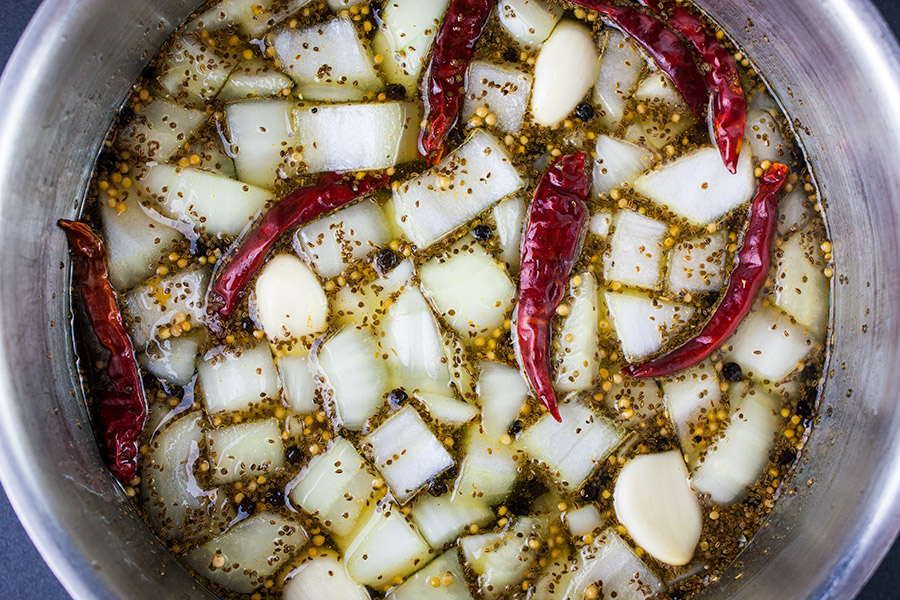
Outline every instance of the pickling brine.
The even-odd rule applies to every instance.
[[[202,6],[175,31],[135,84],[100,151],[81,222],[61,221],[73,250],[76,341],[98,441],[113,474],[168,551],[222,598],[273,599],[687,599],[716,584],[786,490],[812,424],[828,347],[832,252],[816,188],[788,120],[741,49],[692,5],[672,2],[499,0],[226,0]]]

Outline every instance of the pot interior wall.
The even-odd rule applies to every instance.
[[[894,291],[900,281],[898,226],[900,209],[900,165],[893,156],[900,142],[897,46],[871,6],[850,0],[707,0],[718,20],[748,51],[794,119],[827,202],[837,261],[834,348],[820,422],[805,451],[807,459],[768,523],[734,567],[704,598],[849,598],[858,589],[896,533],[900,514],[895,499],[900,488],[900,408],[895,398],[900,387],[900,314]],[[14,505],[47,560],[75,598],[211,598],[167,554],[130,508],[102,465],[79,394],[69,334],[68,271],[64,239],[53,223],[77,213],[92,161],[112,115],[137,74],[171,29],[193,8],[194,1],[94,0],[47,0],[27,32],[0,85],[0,331],[0,442],[2,479]]]

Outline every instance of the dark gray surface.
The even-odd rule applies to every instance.
[[[65,600],[69,597],[39,555],[19,523],[5,495],[0,492],[0,577],[0,597],[27,600]],[[39,4],[38,0],[0,0],[0,66],[5,64],[19,36]],[[900,543],[897,543],[857,600],[881,600],[900,597]],[[873,0],[885,16],[896,34],[900,34],[900,2],[896,0]]]

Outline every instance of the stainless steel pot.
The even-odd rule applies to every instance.
[[[865,0],[701,0],[747,50],[793,118],[827,202],[837,262],[834,349],[819,424],[812,435],[792,488],[737,564],[702,598],[852,598],[874,569],[900,528],[900,305],[900,159],[900,50],[873,7]],[[179,567],[137,518],[103,467],[89,426],[73,366],[64,237],[53,223],[77,213],[94,156],[113,115],[135,77],[171,30],[194,6],[195,0],[46,0],[24,35],[0,83],[0,476],[13,505],[48,564],[75,598],[213,598]]]

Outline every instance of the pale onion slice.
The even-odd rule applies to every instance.
[[[655,161],[654,153],[647,149],[623,140],[606,135],[598,135],[595,147],[596,154],[593,165],[593,177],[592,194],[597,197],[608,194],[614,189],[637,178],[640,174],[651,168]]]
[[[219,53],[213,45],[204,42],[190,34],[178,38],[168,47],[163,55],[166,59],[159,69],[158,81],[171,97],[183,104],[194,104],[200,107],[214,98],[225,83],[236,64],[232,55]]]
[[[165,340],[154,339],[145,347],[145,352],[138,356],[140,364],[158,378],[180,386],[186,386],[193,377],[195,370],[200,347],[203,337],[203,331],[198,329],[182,336],[169,338]]]
[[[418,158],[417,139],[422,115],[421,106],[410,102],[385,102],[387,103],[302,106],[293,111],[294,143],[302,153],[302,160],[308,172],[367,170],[383,169]]]
[[[415,392],[414,396],[421,404],[432,419],[446,426],[459,427],[474,419],[479,414],[478,407],[453,397],[450,389],[445,395],[431,392]]]
[[[483,597],[488,600],[494,600],[507,596],[513,586],[517,586],[537,559],[537,552],[529,545],[537,525],[534,519],[527,517],[520,517],[503,532],[483,534],[463,537],[459,546],[468,567],[472,568],[478,579],[478,586]]]
[[[670,252],[667,276],[667,287],[670,293],[677,295],[688,293],[719,291],[724,284],[727,259],[726,249],[727,243],[727,233],[724,231],[712,234],[707,234],[680,242]]]
[[[311,337],[322,332],[327,324],[328,310],[327,297],[315,274],[304,262],[292,254],[280,254],[271,258],[263,267],[256,281],[254,297],[251,306],[253,315],[272,344],[285,344],[293,350],[307,350]]]
[[[508,431],[523,409],[529,394],[529,387],[520,371],[516,368],[495,362],[483,361],[480,365],[480,375],[478,379],[477,390],[479,402],[482,408],[482,426],[485,436],[495,441],[499,441]]]
[[[710,446],[693,471],[691,485],[699,493],[708,494],[713,502],[720,505],[728,505],[740,500],[746,492],[759,478],[768,463],[769,453],[774,447],[782,422],[779,411],[779,400],[757,386],[738,383],[731,385],[730,392],[732,407],[731,417],[722,437]]]
[[[120,293],[129,289],[150,277],[155,271],[155,266],[174,249],[176,244],[185,238],[177,230],[156,220],[148,214],[136,197],[130,196],[110,207],[109,196],[103,191],[98,192],[98,202],[104,241],[106,248],[110,282]]]
[[[625,109],[633,94],[646,64],[643,55],[635,43],[619,30],[610,29],[603,44],[600,66],[593,90],[593,102],[598,108],[598,116],[602,124],[609,130],[616,130],[624,115]]]
[[[328,279],[341,274],[347,267],[387,244],[391,238],[385,215],[377,203],[368,200],[364,200],[302,227],[297,233],[295,239],[295,249],[307,258],[319,276]]]
[[[292,504],[313,516],[340,540],[351,534],[359,518],[375,493],[373,485],[376,475],[350,442],[340,436],[324,454],[313,457],[297,479],[289,484],[288,496]]]
[[[570,532],[573,537],[583,537],[591,534],[598,529],[604,526],[605,520],[596,505],[592,504],[588,504],[579,508],[567,510],[564,516],[565,520]]]
[[[455,461],[425,423],[415,409],[410,406],[405,406],[361,440],[361,451],[370,458],[387,483],[395,500],[402,505],[407,502],[430,481],[454,465]]]
[[[378,412],[384,403],[384,395],[389,389],[389,379],[375,341],[366,331],[346,326],[317,348],[313,360],[319,373],[323,394],[332,404],[336,419],[345,429],[357,431],[363,428],[368,420]]]
[[[139,113],[135,113],[122,127],[116,139],[118,145],[123,149],[128,150],[143,158],[159,161],[167,161],[180,150],[190,139],[192,135],[209,118],[209,114],[202,110],[196,110],[184,107],[168,99],[156,98],[145,105]]]
[[[718,149],[709,147],[696,150],[639,177],[634,183],[634,190],[661,207],[697,225],[706,225],[719,219],[750,200],[755,192],[757,185],[754,175],[750,150],[744,147],[739,157],[736,174],[731,174],[722,162]]]
[[[468,352],[456,334],[446,328],[441,328],[441,332],[444,348],[446,363],[449,368],[451,379],[451,386],[456,390],[456,395],[462,398],[468,403],[474,402],[477,396],[477,377],[476,368],[471,359]]]
[[[501,24],[512,37],[517,42],[526,50],[533,50],[538,48],[550,35],[563,13],[562,7],[549,3],[544,0],[499,0],[497,7],[497,14]]]
[[[235,27],[250,38],[258,38],[269,29],[279,23],[311,2],[313,0],[221,0],[203,13],[187,26],[189,30],[200,30],[204,29],[213,30],[229,27]]]
[[[394,585],[395,579],[405,577],[413,573],[427,561],[432,551],[426,542],[412,524],[408,522],[397,505],[386,503],[374,505],[365,512],[361,518],[359,524],[345,550],[344,561],[348,572],[356,581],[379,590],[384,590]]]
[[[277,367],[283,388],[283,396],[288,407],[294,412],[301,415],[315,412],[319,406],[315,400],[315,385],[313,372],[307,356],[293,355],[286,355],[278,358]]]
[[[664,409],[663,395],[655,381],[651,380],[614,376],[610,390],[604,393],[604,404],[616,422],[626,427],[634,427],[657,417]]]
[[[450,0],[393,0],[384,5],[381,14],[381,25],[373,40],[373,50],[385,58],[379,67],[382,73],[389,82],[404,85],[408,93],[416,92],[419,77],[424,69],[434,40]]]
[[[358,5],[363,3],[367,3],[368,0],[327,0],[327,4],[332,11],[336,13],[343,9]]]
[[[521,250],[520,246],[526,209],[526,201],[520,196],[515,196],[502,201],[494,206],[492,213],[501,249],[500,257],[506,264],[508,270],[513,273],[518,272],[520,264]]]
[[[205,318],[205,304],[204,297],[210,274],[210,268],[205,266],[188,269],[162,277],[153,277],[145,283],[134,288],[124,296],[124,310],[128,317],[129,332],[135,347],[138,351],[144,350],[153,337],[158,335],[160,330],[174,323],[179,314],[190,320],[192,326],[199,326]]]
[[[287,575],[281,592],[283,600],[321,600],[331,598],[343,600],[370,600],[370,596],[366,588],[352,579],[347,573],[343,563],[334,551],[317,549],[315,556],[306,556],[301,560],[300,564]]]
[[[440,329],[426,300],[418,288],[408,287],[390,306],[384,320],[379,343],[383,353],[387,354],[388,373],[392,386],[404,388],[409,395],[415,390],[443,394],[450,393],[450,374]]]
[[[827,265],[821,250],[822,238],[812,229],[807,228],[792,234],[775,252],[775,305],[794,317],[799,323],[808,327],[818,338],[827,326],[829,308],[830,282],[823,272]]]
[[[220,135],[213,138],[206,138],[202,137],[192,142],[188,148],[186,154],[191,162],[200,159],[195,165],[201,169],[222,175],[232,179],[236,179],[236,171],[232,157],[224,149],[224,140]]]
[[[683,116],[689,116],[691,112],[679,91],[667,74],[661,71],[657,71],[643,78],[633,95],[634,99],[647,105],[671,113],[676,113]]]
[[[210,474],[212,483],[224,484],[273,474],[284,465],[284,450],[281,434],[282,430],[281,423],[276,419],[272,418],[259,421],[241,423],[207,431],[206,442],[211,464]]]
[[[532,76],[526,72],[514,67],[494,64],[482,61],[474,61],[470,64],[467,74],[466,94],[460,118],[467,122],[482,106],[497,118],[496,128],[505,133],[516,134],[521,130],[528,106],[533,80]]]
[[[668,233],[668,224],[629,210],[619,210],[613,219],[614,232],[611,239],[610,250],[604,265],[604,276],[607,281],[621,283],[626,285],[651,289],[660,289],[662,276],[664,240]]]
[[[648,600],[663,590],[663,583],[621,538],[613,529],[609,528],[596,538],[593,543],[583,546],[576,560],[576,568],[559,584],[566,592],[559,598],[585,598],[590,588],[598,589],[597,582],[602,582],[603,597],[619,600]]]
[[[633,540],[649,554],[662,562],[677,566],[686,565],[692,558],[700,539],[703,526],[701,507],[688,482],[688,470],[679,451],[675,450],[653,454],[639,455],[627,461],[617,477],[614,493],[614,505],[618,521],[625,526]]]
[[[454,503],[492,506],[502,503],[513,490],[518,474],[518,465],[514,451],[511,446],[503,444],[481,432],[479,426],[475,424],[470,426],[463,441],[463,459],[454,488]]]
[[[577,492],[600,464],[624,439],[625,433],[621,427],[591,409],[579,397],[573,397],[560,405],[559,410],[562,422],[558,422],[547,413],[535,424],[522,433],[519,438],[520,447],[536,462],[550,473],[555,484],[562,492],[571,493]]]
[[[401,262],[390,271],[384,273],[372,282],[360,284],[349,283],[339,288],[332,301],[332,313],[338,326],[350,324],[359,327],[379,328],[388,308],[410,281],[414,273],[414,267],[410,259]]]
[[[206,410],[209,414],[228,411],[245,411],[268,399],[279,398],[281,387],[274,361],[268,345],[258,344],[255,346],[231,349],[220,347],[210,351],[198,365],[199,381],[203,391]]]
[[[205,232],[212,236],[237,236],[270,201],[275,197],[267,190],[200,169],[159,163],[146,165],[139,169],[136,183],[140,192],[164,215],[184,223],[199,233]]]
[[[555,389],[561,392],[585,391],[591,386],[600,368],[600,346],[599,331],[596,325],[598,321],[598,291],[596,278],[588,270],[570,279],[570,296],[572,300],[568,305],[568,312],[564,318],[553,342],[553,346],[558,349],[555,353]]]
[[[599,68],[598,50],[591,31],[584,25],[574,20],[564,20],[557,24],[539,52],[534,69],[534,84],[531,102],[531,111],[536,124],[546,126],[551,126],[563,120],[587,94],[596,80]]]
[[[299,162],[299,144],[295,141],[291,113],[296,106],[294,101],[274,99],[259,99],[228,104],[225,108],[225,117],[228,127],[232,152],[238,179],[250,184],[271,189],[277,180],[288,177],[295,173]]]
[[[470,338],[487,334],[503,325],[504,320],[512,310],[512,301],[516,293],[515,285],[511,280],[505,270],[481,244],[469,238],[465,238],[445,252],[431,259],[419,268],[419,275],[424,292],[443,318],[452,329],[465,338]]]
[[[141,463],[141,497],[156,532],[168,539],[193,538],[204,531],[208,521],[207,506],[209,501],[207,492],[200,486],[194,471],[195,464],[199,459],[204,436],[201,424],[202,412],[196,411],[177,418],[166,426],[149,444],[150,452]]]
[[[573,554],[570,544],[565,543],[555,547],[560,551],[554,558],[552,550],[546,565],[542,570],[540,577],[536,583],[533,598],[543,600],[567,600],[566,589],[572,578],[572,571],[576,568],[576,558]]]
[[[293,87],[293,81],[285,75],[260,58],[253,58],[242,62],[232,71],[217,97],[218,100],[231,101],[260,97],[275,96]]]
[[[438,549],[455,540],[469,525],[483,526],[494,520],[495,516],[488,504],[475,502],[454,502],[454,494],[450,492],[439,496],[433,496],[429,494],[423,494],[418,497],[411,506],[411,517],[427,542],[434,548]]]
[[[815,199],[810,200],[804,190],[798,186],[792,191],[784,195],[779,202],[778,236],[784,237],[793,232],[798,231],[806,227],[812,222],[815,215]]]
[[[718,420],[718,413],[723,410],[728,411],[728,401],[721,393],[719,376],[710,361],[706,360],[695,366],[681,372],[662,382],[662,386],[668,417],[675,427],[682,451],[691,466],[695,465],[701,449],[700,445],[695,439],[695,430],[706,420]],[[710,415],[715,415],[715,419],[709,419]],[[706,433],[708,429],[704,427],[702,432]]]
[[[594,235],[601,238],[607,238],[608,236],[613,222],[614,216],[612,212],[601,211],[592,214],[589,223],[589,232]]]
[[[726,360],[738,363],[746,374],[763,383],[778,383],[785,379],[789,374],[803,366],[803,360],[817,345],[804,327],[797,323],[788,315],[777,308],[761,305],[746,316],[734,334],[721,348]]]
[[[194,548],[185,555],[185,561],[197,573],[231,591],[248,594],[264,584],[266,580],[285,564],[308,543],[308,535],[299,523],[275,513],[260,512],[235,525],[223,533]],[[225,567],[218,566],[223,557]]]
[[[751,109],[747,114],[745,138],[751,149],[754,159],[759,162],[767,161],[783,163],[790,163],[792,147],[786,140],[777,122],[769,112],[759,109]]]
[[[659,151],[663,151],[666,145],[677,143],[680,136],[696,122],[689,115],[682,117],[677,121],[661,116],[657,118],[649,118],[644,121],[632,122],[626,129],[622,137],[629,142],[654,148]]]
[[[634,363],[656,352],[666,344],[672,335],[682,329],[690,319],[694,312],[694,307],[653,298],[647,295],[635,292],[606,292],[605,297],[609,315],[627,361]]]
[[[387,594],[387,600],[474,600],[467,587],[464,574],[460,565],[456,549],[450,549]],[[437,579],[441,584],[438,588],[432,583]]]
[[[505,150],[496,138],[479,128],[461,146],[435,166],[414,179],[399,186],[393,193],[397,224],[419,248],[423,249],[444,237],[498,201],[520,190],[526,183],[513,166]]]
[[[362,100],[367,93],[380,91],[383,85],[375,71],[372,54],[348,17],[339,17],[329,21],[298,29],[282,28],[274,32],[272,43],[279,61],[297,84],[297,91],[307,100],[342,101]]]

